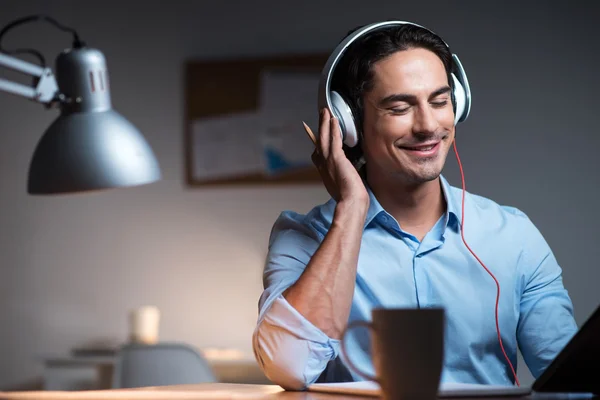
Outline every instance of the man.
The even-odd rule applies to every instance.
[[[385,27],[358,39],[349,48],[336,68],[332,86],[350,102],[360,136],[359,150],[365,162],[360,176],[347,156],[341,139],[339,122],[325,108],[320,115],[319,139],[313,157],[332,199],[303,215],[289,211],[282,213],[273,226],[264,274],[264,292],[259,301],[259,318],[252,342],[256,357],[267,378],[287,389],[301,390],[314,382],[361,380],[339,356],[340,340],[349,321],[370,319],[373,307],[446,308],[445,354],[442,381],[512,385],[515,379],[510,364],[516,367],[518,347],[533,375],[537,378],[577,330],[570,298],[562,283],[562,271],[542,235],[523,212],[466,192],[462,216],[461,190],[451,186],[440,174],[455,137],[455,110],[452,98],[452,55],[443,41],[429,30],[411,24]],[[373,373],[368,332],[356,329],[344,336],[350,358],[363,370]],[[498,308],[498,321],[506,358],[499,343],[495,316],[496,284],[465,244],[469,246],[498,281],[501,291]]]

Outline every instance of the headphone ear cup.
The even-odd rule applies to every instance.
[[[470,86],[464,69],[457,55],[452,53],[453,63],[453,73],[451,74],[454,85],[453,91],[453,95],[455,103],[455,125],[466,120],[470,112],[471,104],[471,95]]]
[[[452,99],[455,112],[455,116],[454,125],[456,125],[460,122],[466,119],[466,94],[464,88],[454,74],[450,74],[453,80],[453,84]]]
[[[358,135],[352,111],[341,95],[335,91],[331,91],[330,96],[333,109],[332,112],[337,119],[338,119],[342,136],[342,140],[345,145],[349,147],[355,147],[358,143]]]

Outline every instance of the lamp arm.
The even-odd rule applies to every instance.
[[[58,99],[59,95],[58,86],[52,70],[47,67],[41,67],[7,55],[0,52],[0,67],[5,67],[34,77],[33,84],[30,86],[24,84],[12,82],[5,79],[0,79],[0,91],[4,91],[13,94],[24,97],[37,102],[45,104],[49,106]]]

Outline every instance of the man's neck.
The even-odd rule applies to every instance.
[[[377,180],[379,179],[369,180],[369,185],[377,199],[383,208],[398,221],[402,229],[414,235],[421,241],[427,232],[433,227],[446,210],[446,203],[442,191],[440,178],[438,176],[435,180],[423,183],[411,185],[402,183],[397,181]]]

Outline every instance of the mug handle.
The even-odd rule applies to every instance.
[[[344,357],[347,361],[352,370],[362,377],[375,382],[380,383],[377,377],[369,374],[360,370],[351,360],[346,350],[345,342],[344,340],[347,333],[352,329],[361,326],[368,328],[373,334],[373,327],[371,323],[364,321],[352,321],[345,329],[340,342],[341,346],[341,351]]]

